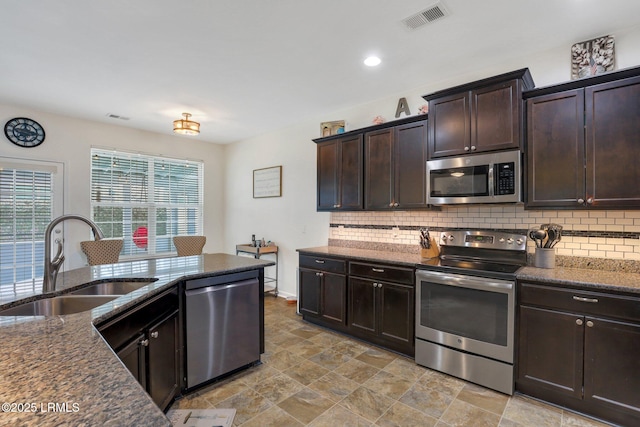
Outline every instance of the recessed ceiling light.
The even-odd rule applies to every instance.
[[[381,59],[379,57],[375,56],[369,56],[371,57],[367,57],[364,61],[364,64],[371,67],[379,65],[381,63]]]

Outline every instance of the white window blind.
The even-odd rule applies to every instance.
[[[97,223],[108,238],[124,238],[124,243],[121,257],[141,257],[176,253],[171,238],[177,235],[202,235],[203,211],[203,162],[191,161],[97,149],[91,149],[91,195],[92,219]]]
[[[44,267],[44,231],[54,215],[54,176],[57,171],[55,166],[38,167],[31,164],[23,164],[7,161],[0,161],[0,296],[6,297],[19,294],[40,292]]]

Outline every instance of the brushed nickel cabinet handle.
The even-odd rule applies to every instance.
[[[380,273],[384,273],[385,270],[383,269],[376,268],[372,268],[372,271],[375,272]]]
[[[586,201],[585,200],[581,198],[579,198],[578,200],[577,198],[577,203],[582,204]]]
[[[149,335],[153,338],[158,338],[159,335],[158,331],[155,331],[153,332]]]
[[[319,264],[323,264],[326,262],[323,260],[316,259],[315,262]]]
[[[580,326],[583,325],[583,320],[581,319],[576,319],[576,324]]]
[[[582,302],[594,303],[598,303],[598,299],[594,298],[588,298],[576,296],[573,296],[573,300],[579,301]]]
[[[594,323],[591,321],[587,321],[587,327],[591,327],[590,328],[594,326]]]
[[[587,203],[589,204],[593,204],[594,200],[593,197],[589,197],[588,199],[587,197]]]

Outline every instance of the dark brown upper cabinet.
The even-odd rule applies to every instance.
[[[638,140],[640,126],[640,67],[540,89],[525,93],[527,113],[527,191],[525,207],[529,209],[624,209],[640,207],[640,167],[637,161],[640,156],[640,146]]]
[[[365,210],[412,209],[427,208],[426,197],[426,163],[427,159],[426,132],[427,120],[415,122],[365,133]]]
[[[329,140],[317,144],[317,211],[336,210],[361,210],[363,206],[363,162],[362,133],[348,135],[342,138]]]
[[[523,115],[522,90],[533,89],[534,85],[528,69],[523,69],[490,78],[470,83],[434,93],[423,97],[429,104],[428,143],[428,158],[433,158],[517,148],[521,148],[523,131],[522,120]]]
[[[317,211],[403,209],[426,209],[426,163],[427,159],[426,136],[427,115],[416,115],[336,135],[320,138],[312,140],[317,144]]]

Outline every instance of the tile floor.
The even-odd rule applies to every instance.
[[[237,412],[233,425],[245,427],[283,426],[418,426],[422,427],[473,426],[495,426],[506,427],[529,426],[605,426],[598,422],[519,395],[510,397],[416,365],[413,360],[304,322],[295,312],[295,306],[287,304],[285,299],[267,296],[265,300],[265,341],[266,351],[262,356],[262,364],[236,374],[225,380],[207,387],[174,403],[173,407],[181,409],[236,408]]]

